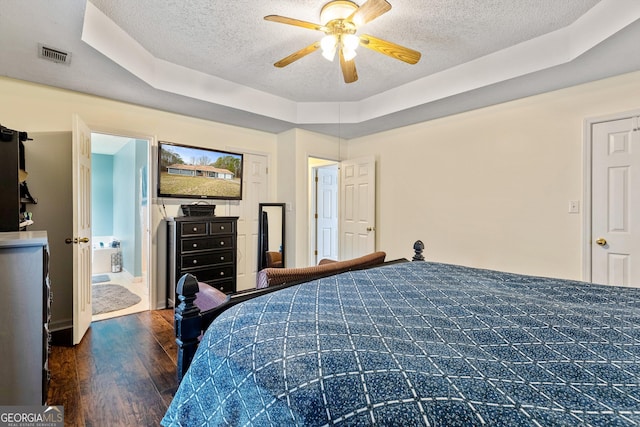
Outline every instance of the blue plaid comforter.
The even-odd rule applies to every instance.
[[[601,286],[571,281],[518,275],[428,262],[412,262],[347,273],[312,281],[247,301],[226,311],[210,326],[162,422],[164,426],[237,425],[392,425],[465,426],[486,424],[500,426],[541,425],[640,425],[640,289]]]

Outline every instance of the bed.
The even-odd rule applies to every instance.
[[[528,425],[640,425],[640,290],[529,276],[430,262],[403,262],[321,278],[262,295],[234,305],[218,315],[207,330],[161,424],[165,426],[228,425],[400,425],[457,426],[478,425],[515,426]]]

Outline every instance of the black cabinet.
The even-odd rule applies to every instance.
[[[186,273],[191,273],[200,281],[208,284],[226,293],[232,293],[236,291],[237,217],[193,216],[187,216],[167,219],[167,307],[173,306],[175,301],[175,286],[180,277]]]

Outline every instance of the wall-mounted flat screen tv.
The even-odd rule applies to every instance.
[[[214,149],[190,146],[160,141],[158,148],[158,162],[157,193],[158,197],[169,197],[191,199],[209,199],[240,200],[242,196],[242,176],[243,154],[235,153]]]

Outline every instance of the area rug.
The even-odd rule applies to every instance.
[[[97,274],[92,276],[92,284],[100,283],[105,282],[109,282],[110,280],[110,276],[107,274]]]
[[[101,284],[92,286],[92,313],[93,315],[125,309],[136,304],[141,301],[141,298],[124,287],[116,284]]]

